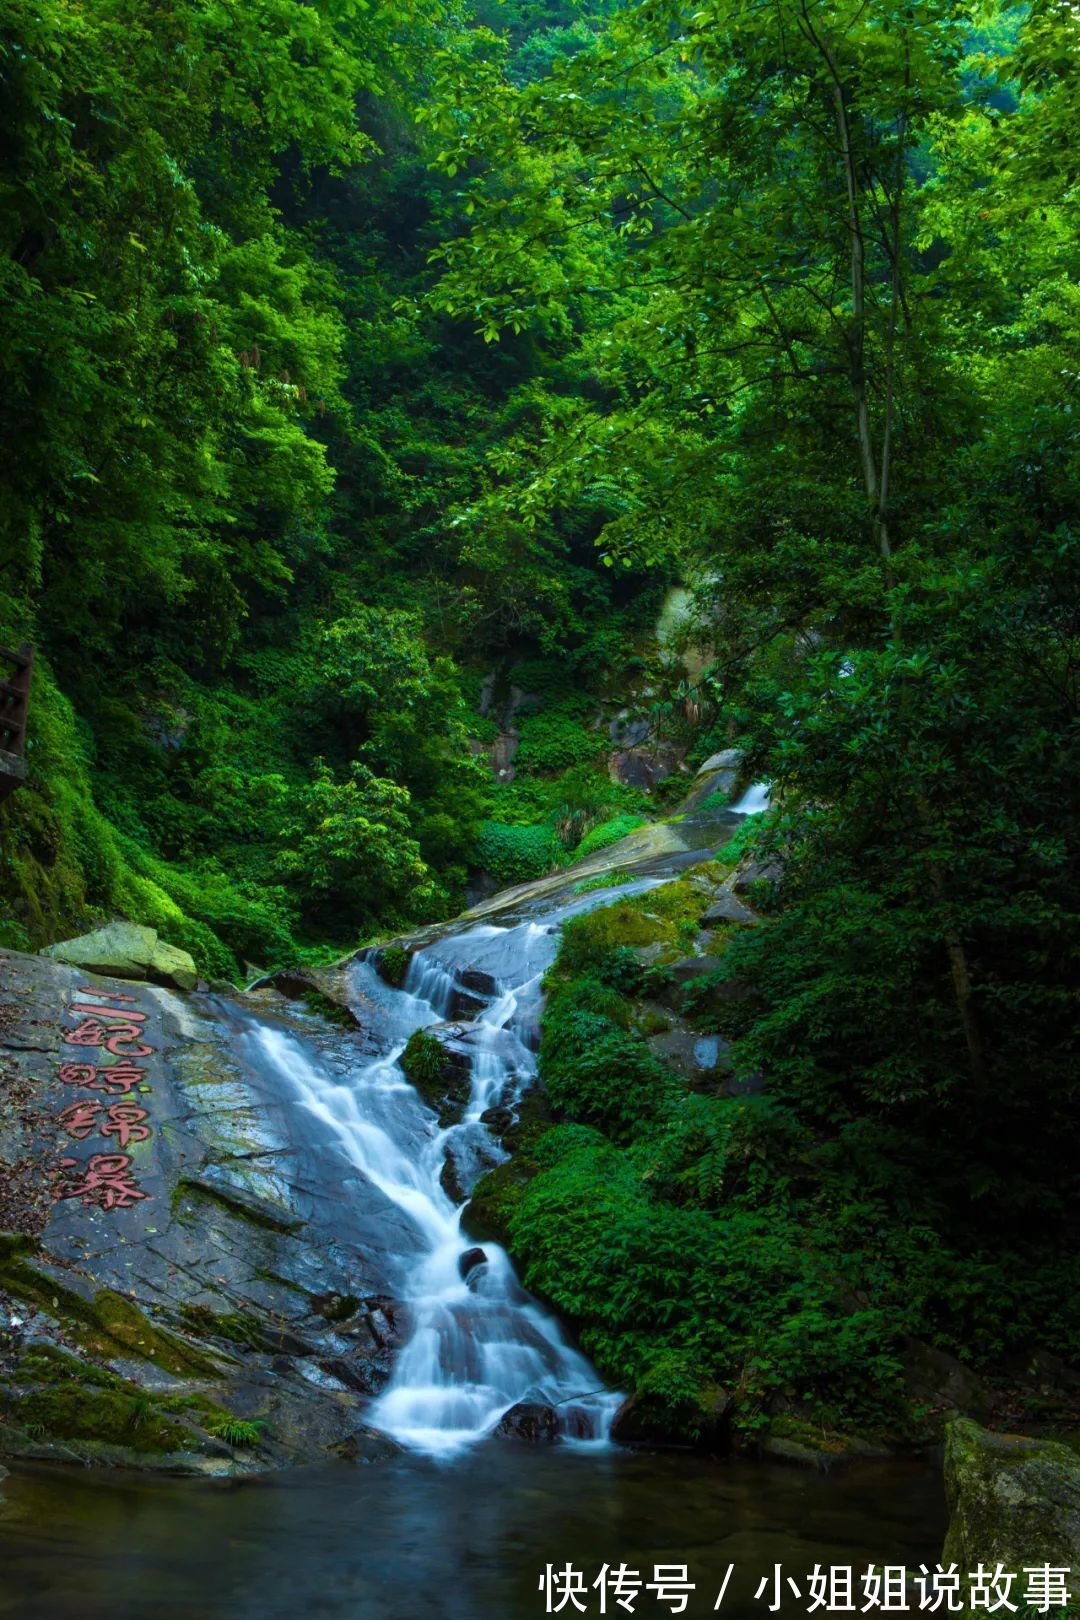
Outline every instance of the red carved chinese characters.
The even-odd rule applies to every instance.
[[[95,1128],[103,1106],[100,1101],[89,1099],[77,1101],[64,1108],[56,1118],[68,1135],[77,1140],[82,1140],[89,1136]]]
[[[62,1063],[58,1070],[58,1077],[63,1083],[114,1094],[127,1093],[144,1079],[147,1071],[124,1059],[108,1066],[79,1063]]]
[[[120,1148],[126,1148],[129,1142],[147,1141],[151,1134],[150,1128],[143,1123],[148,1117],[147,1111],[131,1100],[117,1101],[109,1105],[107,1117],[101,1128],[102,1136],[116,1136]]]
[[[141,1024],[145,1022],[146,1014],[138,1010],[126,1008],[115,1008],[105,1005],[92,1005],[80,1004],[72,1006],[71,1012],[86,1016],[94,1016],[119,1020],[123,1023],[132,1023]]]
[[[70,1136],[77,1140],[84,1140],[100,1125],[100,1134],[107,1137],[115,1135],[121,1148],[126,1148],[130,1142],[146,1141],[151,1135],[151,1129],[143,1123],[148,1119],[148,1112],[130,1099],[109,1104],[103,1123],[101,1119],[104,1106],[100,1100],[86,1099],[70,1104],[58,1116],[58,1121]]]
[[[132,1060],[150,1055],[155,1048],[143,1042],[147,1014],[133,1007],[134,996],[82,986],[78,994],[94,998],[92,1002],[72,1005],[71,1011],[77,1022],[63,1037],[64,1045],[102,1048],[117,1060],[110,1064],[62,1060],[57,1071],[60,1082],[105,1096],[78,1099],[61,1109],[56,1123],[74,1140],[84,1141],[96,1131],[122,1149],[151,1138],[147,1112],[129,1093],[145,1079],[146,1071]],[[128,1209],[149,1196],[139,1187],[126,1151],[93,1154],[85,1164],[73,1158],[62,1158],[53,1193],[54,1200],[80,1199],[83,1204],[107,1211]]]
[[[137,1039],[143,1032],[137,1022],[117,1013],[112,1013],[113,1018],[120,1017],[123,1021],[108,1028],[95,1016],[87,1017],[77,1026],[63,1037],[65,1044],[89,1046],[103,1048],[115,1056],[134,1058],[150,1055],[154,1049],[148,1045],[138,1044]],[[134,1042],[127,1050],[123,1050],[124,1044]]]
[[[80,1166],[77,1160],[66,1158],[61,1161],[61,1171],[79,1172],[70,1179],[59,1179],[54,1190],[54,1200],[79,1198],[84,1205],[96,1205],[104,1210],[125,1209],[148,1197],[138,1186],[131,1171],[131,1161],[128,1154],[94,1154],[86,1165]]]

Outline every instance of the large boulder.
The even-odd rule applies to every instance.
[[[154,929],[118,920],[90,933],[46,947],[41,954],[85,970],[121,979],[146,980],[172,988],[188,991],[196,989],[197,973],[195,964],[188,952],[162,941]]]
[[[945,1567],[955,1562],[962,1571],[999,1565],[1021,1577],[1025,1568],[1044,1564],[1070,1570],[1069,1587],[1074,1599],[1080,1595],[1080,1456],[1062,1443],[1020,1435],[993,1433],[966,1418],[956,1418],[947,1426],[945,1452],[945,1482],[950,1518],[942,1559]]]
[[[684,749],[667,743],[656,744],[617,749],[610,754],[608,761],[609,775],[613,781],[648,793],[680,767]]]
[[[710,756],[699,769],[687,796],[681,808],[684,813],[696,810],[715,794],[724,794],[728,804],[734,803],[744,774],[743,753],[737,749],[729,749]]]
[[[754,924],[759,920],[756,914],[752,911],[729,890],[723,888],[716,896],[704,913],[701,920],[705,927],[710,928],[722,923],[727,924]]]
[[[618,1444],[653,1447],[701,1447],[712,1450],[726,1449],[730,1442],[730,1426],[734,1405],[730,1394],[719,1385],[707,1385],[696,1396],[672,1400],[644,1386],[627,1397],[616,1413],[611,1426],[610,1438]]]

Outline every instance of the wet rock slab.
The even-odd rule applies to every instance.
[[[368,1399],[384,1385],[400,1334],[385,1257],[417,1241],[398,1210],[347,1165],[327,1166],[325,1141],[303,1135],[302,1111],[275,1090],[274,1077],[246,1066],[221,1004],[181,998],[150,983],[110,978],[46,958],[1,952],[0,962],[0,1147],[0,1170],[21,1164],[26,1194],[5,1206],[8,1234],[0,1243],[0,1455],[87,1461],[210,1475],[251,1472],[339,1455],[377,1457],[397,1449],[363,1422]],[[329,1027],[321,1035],[330,1044],[361,1038]]]

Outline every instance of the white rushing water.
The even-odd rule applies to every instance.
[[[759,814],[767,810],[770,804],[770,783],[763,782],[753,784],[730,809],[730,813],[742,815],[752,815]]]
[[[462,1190],[505,1157],[482,1117],[491,1108],[512,1108],[534,1079],[541,977],[556,953],[555,919],[595,902],[592,896],[543,921],[502,928],[486,925],[443,940],[413,956],[402,990],[388,988],[367,961],[353,967],[357,1004],[374,1017],[384,1052],[344,1072],[323,1067],[296,1037],[263,1024],[253,1034],[261,1064],[270,1064],[287,1082],[298,1103],[318,1118],[349,1161],[406,1217],[418,1235],[416,1247],[401,1257],[398,1293],[411,1327],[387,1386],[366,1414],[367,1421],[410,1448],[432,1455],[448,1455],[485,1437],[512,1407],[524,1403],[554,1409],[561,1437],[577,1441],[604,1441],[622,1396],[603,1389],[594,1367],[568,1343],[555,1317],[523,1292],[506,1252],[496,1243],[474,1244],[461,1229],[462,1210],[443,1185],[448,1157]],[[470,1057],[470,1094],[458,1121],[444,1128],[404,1075],[399,1059],[410,1033],[453,1017]],[[479,1247],[485,1256],[463,1272],[462,1258]]]

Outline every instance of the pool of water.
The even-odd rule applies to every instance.
[[[686,1565],[695,1588],[683,1613],[695,1620],[711,1614],[728,1566],[734,1565],[720,1612],[736,1620],[769,1614],[770,1594],[754,1600],[759,1581],[779,1564],[804,1593],[813,1565],[936,1564],[944,1535],[945,1511],[939,1471],[916,1461],[866,1463],[823,1474],[791,1468],[667,1455],[489,1444],[447,1464],[412,1456],[368,1467],[341,1463],[285,1475],[221,1484],[59,1468],[20,1469],[0,1485],[0,1614],[36,1620],[138,1616],[244,1620],[310,1617],[352,1620],[531,1620],[547,1612],[540,1580],[548,1564],[581,1572],[586,1614],[600,1615],[599,1593],[589,1589],[602,1565],[625,1563],[650,1582],[656,1565]],[[607,1596],[607,1614],[672,1615],[677,1609],[643,1590],[629,1612]],[[807,1603],[789,1596],[784,1612],[806,1613]],[[583,1610],[569,1601],[560,1613],[573,1617]]]

